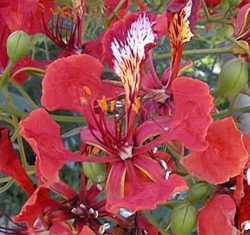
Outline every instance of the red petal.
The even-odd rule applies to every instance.
[[[201,152],[194,152],[188,157],[183,159],[182,163],[187,170],[193,175],[201,179],[213,184],[219,184],[223,183],[227,181],[232,177],[239,175],[242,171],[248,159],[248,155],[246,150],[243,144],[240,131],[237,128],[232,118],[227,118],[222,120],[215,122],[211,125],[208,131],[207,138],[209,145],[207,149]]]
[[[120,78],[125,88],[126,94],[128,99],[131,99],[132,95],[131,94],[137,93],[140,83],[140,70],[143,62],[145,61],[148,50],[154,46],[156,39],[156,37],[153,31],[153,16],[145,13],[140,14],[133,14],[128,16],[121,20],[114,23],[104,35],[103,38],[104,60],[109,64],[111,68]]]
[[[54,5],[54,0],[17,0],[15,1],[8,1],[8,4],[0,5],[0,14],[3,18],[11,31],[22,30],[30,34],[41,33],[44,31],[43,26],[43,18],[45,23],[47,23],[52,13],[52,9]]]
[[[198,235],[230,235],[234,234],[235,235],[239,235],[240,233],[233,225],[234,218],[236,211],[236,207],[231,197],[227,195],[217,195],[211,200],[210,200],[204,208],[200,210],[200,212],[198,216]]]
[[[29,195],[33,194],[34,189],[32,183],[28,177],[26,173],[26,172],[22,166],[20,161],[15,151],[14,150],[9,138],[8,131],[7,129],[4,129],[0,131],[0,172],[8,176],[12,177],[23,190]]]
[[[185,191],[188,188],[185,182],[180,176],[172,175],[166,180],[164,178],[164,172],[156,161],[149,158],[140,159],[136,156],[133,165],[131,161],[126,162],[126,168],[124,163],[122,162],[112,166],[107,182],[107,202],[106,206],[107,210],[113,213],[117,213],[122,208],[132,212],[135,212],[141,210],[150,210],[156,208],[156,206],[170,199],[173,194],[177,192]]]
[[[119,199],[123,197],[124,195],[124,186],[125,182],[126,170],[125,166],[122,162],[118,162],[120,163],[113,164],[111,168],[107,179],[106,184],[107,201],[114,201]]]
[[[79,156],[65,149],[62,141],[60,137],[60,127],[58,126],[44,109],[38,109],[30,113],[29,117],[28,117],[20,122],[20,132],[21,134],[31,146],[37,157],[36,163],[37,169],[42,176],[47,180],[51,182],[58,182],[59,180],[58,171],[62,168],[64,164],[78,159],[79,161]]]
[[[84,226],[79,234],[80,235],[95,235],[95,234],[88,226]]]
[[[67,223],[64,222],[60,223],[58,222],[58,223],[53,224],[50,229],[49,232],[50,230],[51,235],[72,235],[72,226]]]
[[[49,198],[47,188],[41,186],[36,189],[36,190],[26,202],[22,208],[20,212],[14,219],[17,223],[23,223],[27,224],[28,228],[32,229],[35,221],[42,215],[45,210],[49,208],[56,208],[58,207],[57,203]]]
[[[250,154],[250,133],[243,135],[243,142],[245,146],[248,153]]]
[[[242,226],[245,221],[250,220],[250,187],[245,181],[244,188],[244,196],[241,201],[239,207],[239,226]]]
[[[82,112],[87,102],[92,101],[103,96],[109,97],[117,95],[117,91],[112,84],[109,86],[105,83],[101,82],[100,78],[103,68],[102,64],[98,60],[91,56],[85,54],[81,55],[75,55],[64,58],[59,59],[49,65],[42,83],[42,96],[41,101],[43,106],[52,111],[59,109],[70,111]]]
[[[250,13],[250,3],[248,3],[240,8],[236,18],[234,30],[235,30],[235,35],[241,39],[246,39],[246,35],[250,36],[249,33],[249,20],[248,20]]]
[[[42,95],[41,102],[43,106],[52,111],[54,110],[61,109],[71,111],[82,112],[83,106],[81,102],[81,98],[85,99],[84,98],[89,95],[93,99],[97,98],[99,92],[101,87],[101,83],[100,78],[103,68],[102,64],[96,59],[88,55],[84,54],[85,55],[75,55],[64,58],[59,59],[49,65],[42,83]]]
[[[184,144],[189,148],[196,151],[202,150],[207,147],[207,143],[205,139],[206,138],[207,130],[212,121],[211,115],[210,114],[213,108],[213,101],[212,97],[209,93],[208,85],[200,81],[189,78],[180,78],[173,81],[172,85],[172,89],[174,98],[175,108],[175,114],[170,122],[170,129],[168,135],[169,138],[180,141]]]

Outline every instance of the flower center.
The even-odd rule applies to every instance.
[[[125,147],[120,151],[119,155],[122,160],[126,160],[133,157],[133,155],[132,151],[133,147],[131,146],[127,146]]]

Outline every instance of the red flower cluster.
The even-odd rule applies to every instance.
[[[7,37],[11,32],[20,29],[31,34],[38,33],[45,33],[60,47],[67,51],[66,56],[58,59],[49,64],[42,82],[41,108],[34,110],[19,123],[20,135],[25,139],[36,155],[35,168],[36,186],[29,178],[12,146],[6,128],[0,131],[0,172],[13,178],[29,197],[18,215],[14,217],[15,222],[25,224],[18,232],[22,234],[36,234],[43,231],[48,231],[52,234],[78,234],[82,235],[103,234],[122,234],[126,227],[135,229],[138,234],[155,235],[159,232],[144,219],[143,212],[147,210],[154,210],[158,206],[169,203],[180,195],[186,198],[190,191],[188,177],[216,186],[199,210],[197,220],[198,235],[221,235],[240,234],[240,230],[250,218],[249,211],[250,186],[248,157],[250,135],[242,136],[233,119],[227,118],[213,122],[214,103],[207,84],[199,80],[181,75],[182,71],[185,66],[181,64],[182,53],[186,43],[190,41],[194,34],[194,27],[198,18],[201,5],[198,0],[175,0],[170,3],[166,11],[160,17],[147,12],[142,0],[137,2],[141,12],[126,15],[131,1],[125,1],[115,17],[110,17],[110,25],[102,36],[91,43],[82,42],[83,19],[88,5],[86,1],[72,1],[73,5],[66,9],[57,9],[53,0],[26,0],[22,1],[6,1],[0,4],[1,51],[4,51]],[[65,111],[78,113],[83,116],[86,125],[81,129],[80,136],[83,148],[78,152],[72,152],[65,147],[60,135],[60,127],[47,112]],[[62,181],[59,174],[64,165],[75,161],[79,166],[86,163],[101,164],[106,167],[107,177],[102,185],[90,183],[82,171],[78,193]],[[160,79],[152,62],[152,49],[157,46],[160,39],[166,36],[172,52],[170,67],[166,68]],[[249,22],[244,20],[249,14],[249,4],[245,4],[239,11],[239,15],[236,20],[238,39],[249,41]],[[118,80],[105,80],[101,77],[106,64]],[[117,2],[108,0],[104,5],[107,18],[113,12]],[[72,29],[63,35],[62,28],[65,18],[72,23]],[[0,66],[5,67],[7,58],[5,53],[0,53]],[[177,159],[171,158],[163,149],[178,155]],[[207,1],[210,7],[217,5],[220,1]],[[226,186],[227,182],[234,186],[234,191]],[[53,30],[48,22],[52,23]]]

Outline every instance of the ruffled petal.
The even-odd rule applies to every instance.
[[[44,211],[49,208],[58,208],[58,204],[50,198],[48,194],[48,190],[46,187],[40,186],[35,191],[31,196],[26,202],[17,216],[16,215],[14,219],[16,223],[25,223],[29,229],[29,231],[33,231],[34,229],[34,224],[37,219],[41,216],[42,216]]]
[[[240,233],[233,225],[234,218],[236,211],[236,207],[234,202],[232,198],[228,195],[216,195],[209,201],[205,207],[200,210],[198,217],[198,235],[233,235],[231,234],[239,235]]]
[[[191,174],[201,179],[213,184],[220,184],[226,182],[231,178],[241,174],[248,160],[248,154],[243,144],[240,131],[237,128],[232,118],[227,118],[222,120],[214,122],[210,127],[207,135],[208,147],[206,150],[199,152],[192,152],[189,156],[185,158],[181,161],[183,165],[188,171]]]
[[[173,81],[172,86],[175,108],[175,113],[169,124],[165,127],[169,128],[168,134],[167,134],[169,138],[177,140],[181,142],[185,145],[190,149],[196,151],[202,150],[207,147],[207,143],[206,138],[208,127],[212,123],[211,112],[213,108],[213,101],[212,97],[209,93],[208,85],[200,81],[189,78],[180,78]]]
[[[49,115],[44,109],[38,109],[30,113],[28,117],[20,122],[20,133],[30,145],[36,154],[36,168],[38,172],[46,181],[53,182],[58,182],[59,180],[58,172],[63,166],[65,164],[71,161],[80,161],[82,157],[67,150],[66,150],[60,137],[60,127],[53,120]]]

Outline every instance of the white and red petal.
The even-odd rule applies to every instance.
[[[153,30],[154,21],[153,20],[153,16],[145,13],[139,14],[133,14],[129,16],[124,19],[117,22],[106,32],[103,38],[104,52],[104,58],[110,66],[113,71],[119,76],[125,88],[127,98],[139,89],[140,81],[140,71],[142,64],[146,57],[147,52],[151,47],[155,45],[156,35]]]

